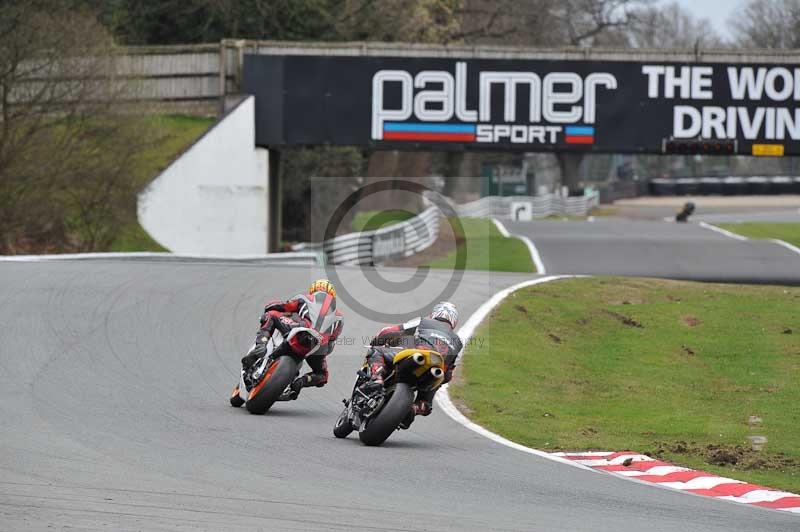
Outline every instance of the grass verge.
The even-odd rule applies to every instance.
[[[755,483],[800,493],[800,400],[800,288],[720,285],[645,279],[587,278],[560,281],[523,289],[510,296],[475,333],[478,341],[468,348],[463,367],[463,379],[451,389],[454,398],[476,422],[516,442],[544,450],[637,450],[672,462]],[[769,438],[764,450],[758,454],[748,447],[747,437],[757,435]],[[751,415],[760,418],[762,423],[749,424]]]
[[[390,224],[406,220],[415,216],[415,213],[403,210],[395,209],[372,211],[362,211],[356,213],[351,224],[352,229],[357,232],[364,231],[375,230]]]
[[[748,223],[737,223],[715,224],[718,226],[727,230],[750,238],[759,239],[779,239],[794,245],[800,247],[800,223],[773,223],[752,222]]]
[[[183,115],[154,115],[146,117],[146,125],[154,138],[149,148],[143,152],[136,159],[132,174],[138,189],[142,189],[156,177],[184,151],[213,125],[215,119]],[[156,251],[168,251],[156,242],[139,224],[135,216],[121,228],[108,251],[117,252]]]
[[[516,238],[504,237],[498,230],[492,221],[488,219],[468,218],[459,218],[463,229],[456,235],[457,247],[449,252],[447,256],[435,259],[426,265],[433,268],[453,269],[456,265],[458,252],[466,253],[466,261],[463,269],[514,272],[537,272],[527,247],[522,241]]]

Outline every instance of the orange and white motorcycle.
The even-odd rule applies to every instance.
[[[291,395],[290,385],[297,375],[306,357],[314,355],[325,342],[325,337],[333,333],[337,325],[336,304],[335,298],[325,292],[318,292],[310,296],[300,296],[304,301],[298,314],[307,326],[298,326],[293,328],[284,336],[276,329],[270,338],[260,338],[264,352],[251,366],[242,369],[239,383],[234,390],[230,399],[231,405],[237,407],[244,405],[251,414],[264,414],[276,401],[285,400]],[[300,355],[288,346],[297,342],[308,350],[305,355]],[[258,345],[254,344],[251,353]]]

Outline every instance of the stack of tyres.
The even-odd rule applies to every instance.
[[[671,179],[658,178],[650,181],[650,191],[652,195],[659,196],[672,196],[676,194],[675,187],[675,182]]]
[[[723,180],[724,186],[724,195],[744,195],[748,193],[748,187],[747,183],[744,178],[738,177],[728,177]]]
[[[793,182],[792,189],[792,193],[795,194],[800,194],[800,177],[794,177]]]
[[[747,188],[748,194],[753,195],[763,195],[770,194],[772,189],[769,180],[765,177],[756,176],[752,177],[746,178]]]
[[[676,180],[675,195],[682,196],[686,196],[697,195],[700,190],[700,180],[695,178],[681,178]]]
[[[700,194],[705,195],[719,195],[723,194],[723,181],[721,178],[709,177],[705,177],[700,179]]]
[[[770,179],[772,193],[777,194],[792,194],[794,186],[793,179],[789,177],[783,176],[777,176]]]

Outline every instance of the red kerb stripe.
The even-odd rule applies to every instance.
[[[570,144],[594,144],[594,136],[586,136],[566,135],[566,142]]]

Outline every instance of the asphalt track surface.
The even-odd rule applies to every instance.
[[[577,274],[643,276],[718,282],[759,283],[790,285],[800,285],[800,255],[772,242],[761,240],[739,241],[692,223],[669,223],[661,221],[630,220],[597,218],[594,222],[578,221],[555,221],[509,222],[505,224],[510,233],[529,237],[536,245],[548,274]]]
[[[229,407],[227,397],[237,378],[238,359],[249,345],[264,298],[300,289],[321,272],[310,269],[207,263],[142,261],[0,263],[0,523],[0,530],[93,529],[124,530],[388,530],[703,531],[799,530],[797,516],[673,492],[567,466],[513,450],[466,430],[439,411],[391,437],[382,448],[366,448],[354,437],[337,441],[330,431],[363,356],[362,339],[373,334],[382,324],[351,311],[342,298],[346,341],[329,359],[333,378],[325,388],[305,390],[297,402],[280,404],[263,417]],[[341,268],[341,286],[355,298],[400,312],[428,302],[432,293],[447,282],[448,272],[432,272],[422,286],[399,298],[371,289],[359,269]],[[453,298],[466,317],[495,292],[531,276],[467,273]],[[393,270],[388,276],[408,278],[409,270]]]

